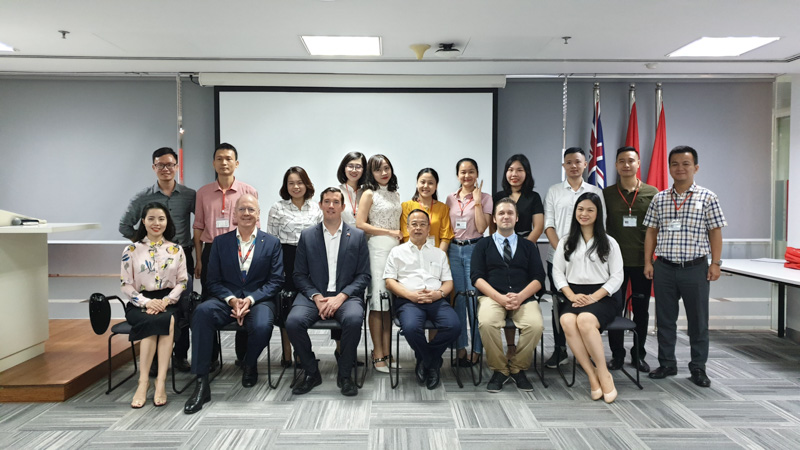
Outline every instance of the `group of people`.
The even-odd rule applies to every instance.
[[[567,361],[567,344],[588,376],[592,399],[613,402],[617,394],[610,371],[623,366],[625,355],[621,333],[608,333],[613,358],[606,364],[601,332],[621,313],[630,281],[631,303],[640,338],[638,347],[631,350],[632,364],[640,371],[651,372],[644,358],[651,280],[655,282],[660,366],[649,377],[662,378],[678,373],[674,351],[679,297],[684,299],[689,326],[692,381],[701,386],[711,385],[704,368],[708,353],[708,284],[719,277],[722,226],[726,225],[716,194],[693,183],[698,167],[696,150],[678,146],[668,155],[673,187],[661,192],[638,179],[639,155],[631,146],[617,150],[618,183],[602,190],[582,180],[587,165],[585,151],[576,147],[565,150],[563,165],[567,179],[549,188],[544,202],[535,190],[529,159],[520,153],[506,161],[501,192],[484,194],[476,160],[464,157],[454,166],[460,189],[438,200],[439,174],[431,167],[418,171],[414,198],[401,203],[397,177],[388,156],[347,153],[336,172],[341,186],[324,188],[317,200],[310,177],[301,166],[288,168],[279,191],[282,198],[269,209],[266,232],[259,228],[260,209],[257,190],[235,178],[239,152],[227,142],[216,147],[212,160],[217,180],[194,191],[174,181],[178,156],[169,147],[156,150],[151,161],[159,182],[135,195],[120,223],[120,232],[133,242],[122,255],[122,291],[130,299],[125,316],[132,326],[131,340],[142,340],[140,379],[131,404],[136,409],[146,404],[151,366],[156,375],[154,405],[166,404],[166,372],[171,355],[175,369],[193,372],[198,381],[183,410],[188,414],[198,412],[210,398],[209,375],[216,361],[216,330],[235,321],[241,328],[236,337],[236,353],[244,387],[253,387],[258,381],[257,360],[270,339],[279,309],[277,298],[282,290],[296,294],[284,323],[283,364],[301,366],[305,374],[291,392],[304,395],[323,382],[307,331],[317,320],[336,319],[342,328],[330,336],[336,340],[337,385],[347,397],[359,393],[353,375],[363,319],[366,313],[373,345],[371,364],[378,372],[387,372],[400,363],[390,359],[391,317],[394,312],[416,357],[415,379],[433,390],[439,385],[444,350],[453,345],[459,356],[450,363],[466,367],[479,364],[483,351],[492,374],[486,390],[498,393],[508,381],[524,392],[534,389],[526,375],[544,327],[539,301],[548,277],[551,291],[565,296],[567,302],[553,318],[555,349],[545,364],[552,369]],[[188,360],[188,312],[182,307],[194,278],[200,278],[204,300],[191,314],[191,365]],[[549,242],[546,271],[536,243],[544,232]],[[465,294],[476,289],[478,310]],[[435,325],[426,337],[423,325],[427,319]],[[504,329],[509,318],[519,331]]]

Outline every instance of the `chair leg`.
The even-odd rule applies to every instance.
[[[633,369],[636,373],[636,378],[633,377],[625,368],[623,363],[622,371],[631,381],[635,383],[640,390],[643,390],[643,386],[640,383],[640,374],[637,366]],[[630,331],[634,332],[633,333],[634,349],[634,357],[638,362],[638,334],[635,329]]]
[[[131,342],[131,348],[133,360],[134,368],[133,372],[122,380],[112,387],[112,371],[111,348],[111,342],[113,337],[118,334],[114,333],[109,336],[108,343],[108,357],[107,361],[108,373],[108,389],[105,394],[107,395],[121,385],[133,377],[137,372],[137,366],[135,350],[133,342]]]
[[[368,364],[370,363],[368,350],[368,346],[367,317],[368,312],[365,311],[363,319],[363,329],[364,351],[364,359],[365,363],[363,371],[360,380],[358,378],[358,365],[356,360],[355,371],[356,375],[355,380],[356,385],[359,389],[363,387],[368,370]]]
[[[461,369],[460,365],[458,361],[457,353],[454,346],[450,346],[450,351],[451,369],[452,369],[456,379],[459,389],[464,387],[463,383],[461,379],[461,375],[460,373]],[[455,364],[452,362],[455,361]]]
[[[397,364],[389,365],[389,371],[390,385],[393,390],[399,385],[399,368]],[[396,355],[399,359],[400,335],[402,330],[398,329],[396,337]],[[392,359],[391,342],[390,341],[388,354],[390,362]]]
[[[563,372],[560,364],[557,365],[558,372],[562,379],[568,387],[572,387],[575,384],[577,363],[576,359],[573,355],[572,366],[572,377],[571,381],[567,381],[567,379]]]
[[[277,389],[278,386],[287,368],[282,365],[282,369],[277,379],[273,385],[272,376],[272,371],[271,362],[272,364],[271,355],[271,350],[269,344],[267,347],[268,363],[267,367],[268,371],[268,384],[271,389]],[[281,339],[281,349],[283,349],[284,337],[280,327],[278,327],[279,332]],[[281,351],[281,359],[283,359],[283,354]]]
[[[482,383],[483,371],[483,352],[481,352],[477,362],[470,367],[470,371],[474,386],[478,386]],[[478,306],[476,297],[470,296],[471,301],[474,303],[473,311],[474,311],[470,334],[471,334],[471,353],[468,355],[471,362],[472,354],[475,354],[475,338],[477,327],[477,314]],[[476,365],[478,373],[476,380],[475,369]]]
[[[546,388],[550,387],[545,380],[545,370],[544,361],[545,363],[544,354],[544,341],[543,337],[540,341],[540,350],[535,349],[534,350],[534,357],[532,366],[534,371],[539,378],[542,384]],[[541,361],[541,367],[537,367],[538,354],[540,351],[542,356]]]

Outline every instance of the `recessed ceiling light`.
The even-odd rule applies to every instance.
[[[381,56],[381,37],[329,36],[301,36],[303,42],[310,55],[315,56]]]
[[[669,57],[720,57],[739,56],[745,53],[780,39],[779,37],[703,37],[667,55]]]
[[[0,51],[5,52],[13,52],[15,51],[13,47],[2,42],[0,42]]]

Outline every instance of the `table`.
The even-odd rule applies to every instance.
[[[43,353],[45,342],[49,336],[49,322],[48,303],[49,299],[48,276],[48,246],[47,237],[50,233],[75,231],[99,228],[99,224],[89,223],[52,223],[34,226],[0,226],[0,312],[0,372]]]
[[[788,269],[781,264],[776,262],[771,262],[748,259],[726,259],[723,263],[720,271],[752,278],[778,284],[778,336],[782,338],[785,336],[785,292],[787,286],[800,287],[800,270]]]

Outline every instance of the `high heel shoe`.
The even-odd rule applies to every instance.
[[[135,409],[139,409],[143,407],[146,402],[146,398],[149,387],[149,381],[144,381],[140,380],[138,383],[138,386],[131,403],[131,408]],[[144,386],[143,392],[139,392],[142,390],[142,386]]]
[[[379,372],[384,373],[391,373],[387,362],[388,357],[376,358],[374,356],[374,349],[371,353],[372,363],[374,369]],[[379,363],[383,363],[383,366],[378,366]]]
[[[617,397],[617,391],[618,390],[614,389],[611,392],[607,393],[603,393],[603,397],[605,402],[609,404],[614,402],[614,401]]]
[[[156,379],[155,390],[153,401],[153,406],[158,407],[164,406],[167,402],[166,387],[166,380],[162,380]]]
[[[592,400],[595,401],[600,400],[598,399],[603,398],[603,393],[601,388],[596,389],[598,390],[592,390],[590,394]]]

